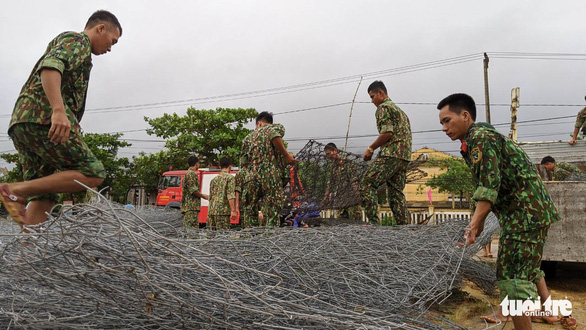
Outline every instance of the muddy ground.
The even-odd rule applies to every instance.
[[[498,308],[501,300],[497,295],[490,296],[485,294],[471,283],[456,291],[442,306],[437,306],[436,310],[451,320],[469,329],[485,329],[495,324],[486,324],[478,317],[482,315],[488,315],[492,313],[492,308]],[[577,320],[577,329],[586,329],[586,263],[558,263],[555,277],[545,278],[553,299],[568,299],[572,304],[573,312],[572,316]],[[541,330],[550,329],[564,329],[560,324],[549,324],[533,323],[533,329]],[[512,322],[505,323],[491,329],[514,329]],[[481,258],[482,250],[476,257],[494,266],[496,258]],[[496,257],[497,245],[498,241],[493,241],[492,248],[492,254]]]

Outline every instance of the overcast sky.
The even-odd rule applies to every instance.
[[[190,104],[199,109],[213,109],[217,107],[251,107],[276,114],[275,121],[285,124],[290,150],[296,152],[311,138],[343,146],[352,99],[362,74],[365,78],[358,91],[350,128],[350,136],[376,135],[375,108],[369,101],[366,87],[377,78],[385,81],[391,98],[411,117],[414,149],[426,146],[451,153],[459,149],[459,143],[450,141],[441,131],[435,104],[450,93],[467,92],[480,104],[478,120],[485,121],[482,53],[487,52],[490,58],[489,75],[492,123],[503,133],[508,133],[510,90],[515,87],[521,87],[521,106],[518,115],[520,121],[550,118],[558,119],[519,124],[519,141],[569,140],[577,112],[584,106],[586,90],[586,1],[436,1],[316,1],[217,1],[144,1],[132,0],[104,1],[54,0],[49,1],[3,1],[0,5],[0,36],[3,47],[0,58],[0,152],[14,152],[12,144],[5,134],[18,93],[49,41],[62,31],[82,31],[87,19],[97,9],[107,9],[117,16],[124,30],[121,38],[108,55],[94,56],[85,116],[81,124],[86,133],[123,132],[133,146],[122,151],[121,156],[128,157],[141,151],[156,152],[164,145],[143,131],[148,127],[143,116],[155,117],[174,112],[182,115]],[[371,137],[353,137],[349,141],[350,151],[360,153],[375,139]]]

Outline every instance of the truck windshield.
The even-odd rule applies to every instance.
[[[181,181],[181,177],[179,176],[164,176],[160,185],[160,189],[164,190],[171,187],[180,187]]]

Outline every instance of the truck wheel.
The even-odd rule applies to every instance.
[[[540,269],[545,273],[545,278],[548,279],[555,278],[557,269],[557,261],[542,261]]]

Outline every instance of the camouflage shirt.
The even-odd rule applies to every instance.
[[[181,210],[182,212],[191,211],[199,211],[201,203],[201,198],[194,195],[194,193],[200,190],[199,183],[199,179],[197,174],[194,170],[190,168],[186,173],[183,179],[182,197]]]
[[[85,33],[69,32],[63,32],[50,42],[43,56],[39,59],[19,95],[11,119],[9,127],[15,124],[26,122],[50,125],[53,110],[43,89],[40,76],[41,70],[46,68],[58,70],[62,75],[61,92],[66,112],[74,132],[80,132],[79,124],[84,112],[90,73],[92,66],[91,47],[89,38]]]
[[[231,211],[229,203],[229,200],[235,198],[235,177],[230,174],[229,170],[225,169],[221,169],[223,171],[210,182],[209,209],[208,214],[213,215],[230,215]]]
[[[277,137],[283,137],[285,132],[284,127],[280,124],[268,124],[261,127],[257,128],[252,132],[243,140],[242,144],[240,164],[243,168],[248,168],[250,175],[245,176],[247,180],[258,179],[264,176],[277,176],[281,177],[285,174],[286,165],[283,157],[272,144],[272,140]]]
[[[388,141],[383,145],[380,148],[379,156],[388,157],[393,157],[409,161],[411,156],[412,142],[412,136],[409,118],[405,113],[388,98],[377,107],[376,114],[377,129],[380,134],[391,132],[393,133]]]
[[[477,187],[473,197],[477,201],[484,200],[492,203],[492,211],[498,216],[502,232],[506,233],[531,231],[558,221],[560,217],[551,198],[531,161],[523,150],[511,140],[498,132],[488,123],[476,123],[471,126],[463,143],[461,153],[466,162],[471,169]]]
[[[555,166],[553,173],[553,180],[556,181],[564,181],[568,179],[571,175],[575,173],[577,174],[581,174],[581,171],[575,166],[571,164],[563,162],[557,162],[556,161]]]
[[[581,126],[583,134],[586,134],[586,107],[585,107],[581,110],[580,110],[577,116],[576,122],[575,124],[575,128],[580,128]]]

